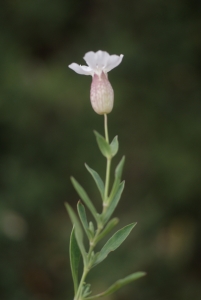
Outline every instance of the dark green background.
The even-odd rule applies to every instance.
[[[127,156],[124,173],[126,189],[115,215],[121,219],[118,228],[134,221],[139,223],[123,245],[98,267],[94,269],[89,279],[94,292],[101,292],[116,280],[138,270],[147,272],[148,276],[126,287],[106,300],[201,300],[201,258],[200,219],[201,205],[201,2],[197,0],[124,0],[17,0],[12,1],[2,1],[0,9],[0,204],[0,300],[73,300],[73,293],[68,254],[68,247],[71,224],[63,204],[66,200],[75,208],[78,197],[71,185],[69,178],[72,174],[82,183],[96,204],[100,208],[97,192],[90,176],[84,168],[84,161],[105,176],[105,162],[98,150],[92,130],[103,132],[103,118],[93,112],[89,100],[90,76],[80,76],[67,67],[71,62],[84,63],[82,58],[87,51],[105,50],[112,54],[125,54],[121,66],[108,73],[115,93],[115,106],[109,117],[110,136],[119,135],[120,151],[114,163],[118,162],[123,154]]]

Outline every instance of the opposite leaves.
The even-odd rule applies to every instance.
[[[104,156],[108,159],[110,159],[115,156],[118,151],[119,145],[118,141],[118,137],[116,135],[115,137],[112,141],[111,144],[108,143],[105,138],[96,131],[94,131],[97,141],[98,145],[100,150],[103,155]]]

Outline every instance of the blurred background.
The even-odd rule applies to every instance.
[[[89,96],[91,77],[78,75],[67,67],[71,62],[85,64],[82,58],[87,51],[105,50],[111,54],[124,54],[123,63],[108,74],[115,93],[115,106],[109,117],[110,137],[119,136],[120,150],[113,164],[113,168],[125,153],[126,161],[123,177],[126,181],[126,188],[115,216],[120,218],[119,228],[134,221],[139,223],[124,244],[99,266],[93,270],[89,278],[94,293],[101,292],[116,280],[136,271],[146,271],[148,276],[123,288],[117,293],[104,299],[109,300],[133,299],[138,300],[201,300],[201,241],[200,237],[201,225],[201,72],[201,2],[197,0],[109,0],[12,0],[2,1],[0,11],[0,208],[0,300],[73,300],[73,289],[68,254],[69,237],[72,226],[63,204],[67,200],[75,209],[78,197],[71,184],[69,178],[72,174],[85,188],[99,210],[100,200],[92,179],[84,167],[84,161],[105,177],[105,162],[98,150],[93,133],[94,128],[103,134],[103,117],[95,114],[90,105]]]

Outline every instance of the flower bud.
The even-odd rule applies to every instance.
[[[90,93],[90,97],[91,103],[93,108],[96,113],[101,115],[110,113],[111,112],[113,108],[114,96],[114,92],[112,87],[106,75],[103,71],[100,76],[96,74],[94,74],[92,80]]]

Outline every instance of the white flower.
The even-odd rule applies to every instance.
[[[120,64],[123,58],[122,53],[120,56],[116,55],[109,55],[107,52],[99,50],[100,51],[94,52],[91,51],[85,54],[84,59],[89,66],[84,66],[73,63],[68,66],[77,73],[83,75],[90,75],[93,77],[91,86],[90,97],[91,102],[92,106],[96,113],[101,114],[106,114],[110,113],[113,107],[114,97],[114,93],[111,85],[108,79],[107,73]]]
[[[100,50],[96,52],[91,51],[85,54],[84,59],[88,65],[89,66],[85,66],[79,65],[75,63],[70,64],[69,67],[70,68],[76,72],[76,73],[84,75],[90,75],[94,76],[94,74],[96,74],[100,76],[103,71],[106,74],[114,68],[118,66],[121,62],[123,58],[123,57],[122,53],[120,56],[116,55],[110,55],[106,52]]]

